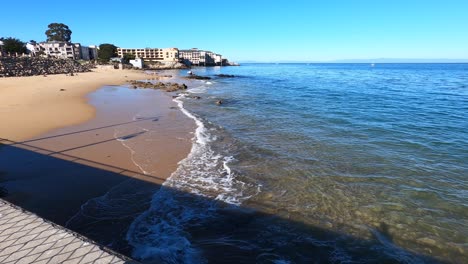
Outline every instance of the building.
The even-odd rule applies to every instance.
[[[73,43],[61,41],[51,41],[49,42],[42,42],[36,45],[37,47],[36,52],[42,52],[46,55],[52,57],[67,59],[67,58],[72,59],[77,59],[75,60],[81,59],[81,45],[78,43],[75,44]]]
[[[133,60],[130,60],[129,62],[132,66],[133,64],[133,67],[137,68],[142,69],[144,64],[142,59],[138,58],[137,58]]]
[[[89,48],[89,54],[90,60],[97,60],[98,58],[98,46],[94,45],[91,45],[87,48]]]
[[[97,50],[99,49],[95,46],[81,46],[81,55],[80,59],[85,60],[94,60],[98,59],[97,54]]]
[[[162,61],[179,62],[179,50],[176,48],[145,48],[141,49],[127,48],[118,48],[117,53],[120,58],[123,58],[125,54],[133,55],[136,58],[140,58],[146,61]]]
[[[204,66],[222,66],[223,62],[222,55],[214,53],[210,51],[208,51],[200,50],[196,48],[191,48],[193,49],[185,50],[180,50],[179,53],[179,57],[184,63],[189,65]]]
[[[81,46],[80,49],[81,59],[86,60],[90,60],[90,54],[89,47],[83,46]]]
[[[97,59],[97,46],[83,46],[79,43],[73,43],[61,41],[51,41],[49,42],[42,42],[35,45],[35,52],[43,52],[46,56],[66,59],[83,60],[92,60]]]

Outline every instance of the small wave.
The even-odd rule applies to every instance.
[[[188,90],[188,92],[193,93],[206,93],[207,90],[205,86],[201,86],[193,88],[192,88]]]
[[[138,217],[132,224],[127,233],[127,240],[134,248],[133,256],[138,259],[142,259],[155,262],[176,263],[203,263],[204,261],[200,250],[190,242],[190,234],[187,230],[196,226],[207,224],[210,219],[216,218],[219,200],[229,205],[239,205],[244,201],[252,196],[248,190],[253,190],[257,193],[257,187],[243,182],[237,178],[229,165],[235,158],[224,155],[214,150],[210,143],[216,140],[211,129],[207,129],[203,121],[185,109],[180,98],[173,99],[185,115],[194,120],[197,126],[191,151],[187,157],[179,163],[177,170],[165,181],[162,187],[153,197],[150,209]]]
[[[116,138],[116,140],[121,142],[123,146],[129,150],[131,155],[130,155],[132,163],[139,168],[142,173],[145,174],[150,174],[143,168],[144,167],[137,162],[136,163],[135,157],[136,151],[132,148],[130,146],[126,141],[129,139],[133,138],[136,136],[140,135],[149,131],[148,129],[142,128],[141,127],[139,128],[143,130],[142,131],[134,133],[130,135],[124,136],[118,136],[119,133],[117,129],[114,130],[114,138]]]
[[[244,183],[236,178],[228,164],[235,159],[230,156],[225,156],[213,150],[209,143],[216,140],[216,136],[211,133],[212,130],[206,128],[204,123],[184,108],[182,99],[176,98],[175,101],[183,113],[196,122],[197,127],[195,131],[195,141],[187,158],[181,161],[177,170],[165,183],[168,186],[192,193],[197,193],[203,196],[207,196],[227,203],[239,205],[247,198],[243,196]]]

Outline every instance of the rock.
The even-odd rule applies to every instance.
[[[186,90],[187,88],[186,84],[182,84],[167,82],[168,83],[158,82],[154,83],[150,82],[138,81],[133,80],[129,83],[135,87],[136,87],[148,89],[159,89],[163,90],[167,92],[174,92],[180,90]]]
[[[437,242],[433,239],[426,237],[421,238],[417,239],[417,242],[430,246],[436,246]]]
[[[218,74],[215,76],[222,78],[232,78],[237,77],[235,75],[225,74]]]
[[[217,99],[216,104],[219,105],[223,104],[223,101],[222,100],[218,100]]]
[[[158,70],[173,69],[185,69],[188,67],[184,64],[179,62],[171,62],[157,61],[155,62],[145,62],[145,68],[150,69]]]
[[[204,80],[208,80],[212,78],[210,77],[205,76],[201,76],[193,74],[185,77],[183,78],[190,79]]]
[[[65,91],[67,89],[60,89],[60,91]]]

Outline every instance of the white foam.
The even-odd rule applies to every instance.
[[[118,130],[116,129],[114,129],[114,138],[116,138],[116,140],[121,142],[123,146],[129,150],[131,155],[130,155],[132,163],[138,167],[143,174],[149,174],[143,167],[143,166],[138,163],[135,159],[136,151],[131,148],[129,144],[126,143],[127,139],[123,139],[122,137],[118,137],[117,134],[118,134]],[[148,132],[149,130],[144,128],[140,128],[142,129],[142,132]],[[137,118],[136,115],[133,119]]]
[[[228,164],[233,161],[233,157],[224,157],[212,149],[209,143],[216,140],[216,136],[212,135],[201,120],[185,109],[181,99],[177,98],[174,100],[185,115],[194,120],[197,126],[191,151],[187,157],[179,163],[179,167],[164,184],[175,188],[179,188],[187,192],[195,193],[231,204],[239,205],[247,198],[243,196],[244,182],[237,180]]]
[[[189,89],[188,92],[193,93],[205,93],[207,90],[208,89],[204,86],[200,86],[198,87]]]
[[[237,179],[229,165],[234,159],[228,156],[224,156],[214,151],[210,144],[215,138],[202,121],[184,108],[183,101],[179,98],[173,99],[185,115],[195,121],[197,127],[194,134],[192,147],[190,153],[184,160],[180,161],[177,169],[163,184],[160,190],[153,196],[150,209],[138,217],[131,225],[127,234],[127,240],[136,250],[132,253],[135,258],[168,263],[204,263],[200,251],[190,243],[186,229],[191,226],[201,224],[208,219],[216,216],[216,201],[222,201],[229,204],[239,205],[251,196],[244,195],[244,188],[249,186]]]

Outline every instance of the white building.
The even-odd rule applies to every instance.
[[[223,63],[222,55],[214,53],[210,51],[208,51],[200,50],[196,48],[193,48],[189,50],[180,50],[179,53],[179,58],[185,62],[186,64],[200,66],[214,66],[218,65],[222,67]]]
[[[43,51],[45,55],[52,57],[67,59],[67,58],[72,59],[80,59],[81,57],[81,45],[78,43],[74,44],[69,42],[57,41],[52,41],[48,42],[42,42],[37,45],[39,51]]]
[[[35,45],[35,52],[43,51],[45,55],[52,57],[67,59],[82,60],[90,60],[97,59],[97,46],[83,46],[79,43],[74,43],[59,41],[51,41],[49,42],[42,42]]]
[[[120,58],[123,58],[125,54],[133,55],[137,58],[141,58],[145,61],[162,61],[175,62],[179,61],[179,50],[176,48],[143,48],[139,49],[133,48],[117,48],[117,53]]]
[[[29,41],[26,45],[26,49],[30,52],[28,53],[34,56],[36,53],[36,47],[35,43],[31,43]]]
[[[129,60],[129,63],[133,65],[133,67],[141,69],[143,68],[143,60],[141,58],[137,58],[133,60]]]

